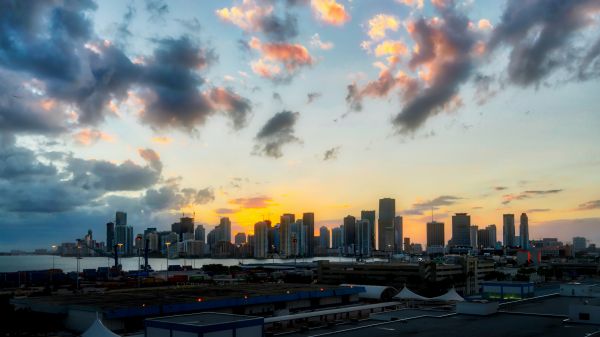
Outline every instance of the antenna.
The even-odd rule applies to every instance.
[[[431,211],[431,217],[433,223],[434,221],[434,208],[432,204]]]

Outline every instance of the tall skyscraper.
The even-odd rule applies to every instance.
[[[218,231],[218,235],[217,238],[218,242],[226,242],[231,243],[231,222],[229,218],[228,217],[224,217],[220,219],[220,223],[217,227]]]
[[[377,222],[376,224],[376,211],[374,210],[364,210],[362,211],[361,212],[361,220],[367,220],[370,222],[371,238],[371,251],[375,249],[376,249],[376,237],[375,235]]]
[[[330,231],[328,227],[324,226],[323,226],[321,227],[320,228],[319,243],[320,247],[326,249],[330,248]]]
[[[395,216],[394,219],[394,252],[397,253],[401,253],[403,250],[403,218],[400,216]]]
[[[452,218],[452,244],[455,246],[470,246],[470,227],[471,223],[470,220],[470,216],[466,213],[456,213]]]
[[[479,247],[478,238],[478,226],[474,225],[473,225],[471,226],[470,227],[470,245],[474,248],[475,248]]]
[[[503,245],[506,247],[513,247],[516,245],[515,240],[515,219],[514,214],[503,214]]]
[[[127,254],[128,255],[132,255],[134,250],[134,246],[133,244],[134,240],[133,227],[131,226],[124,226],[126,229],[126,235],[125,250]]]
[[[363,257],[367,257],[371,255],[371,223],[368,219],[363,219],[356,222],[356,231],[355,250],[358,255]]]
[[[384,198],[379,200],[379,208],[378,231],[378,246],[379,250],[386,251],[392,251],[394,246],[394,228],[395,206],[395,199],[389,198]]]
[[[205,242],[206,231],[204,226],[202,224],[198,224],[200,225],[197,225],[195,230],[194,233],[194,239],[198,241]]]
[[[485,228],[483,229],[478,229],[477,232],[477,247],[480,248],[489,248],[491,247],[489,231],[489,228]]]
[[[520,244],[521,248],[525,249],[529,249],[529,234],[528,221],[528,217],[526,213],[522,213],[520,217],[520,225],[519,229],[520,237]]]
[[[117,211],[116,213],[115,222],[116,226],[126,226],[127,224],[127,213],[121,211]]]
[[[113,222],[108,222],[106,225],[106,250],[110,252],[111,251],[113,250],[113,247],[115,243],[115,226]]]
[[[427,223],[427,247],[444,247],[445,243],[444,224],[445,223],[433,221]]]
[[[314,255],[314,213],[310,213],[305,213],[304,212],[302,222],[303,220],[303,225],[306,226],[307,236],[306,238],[307,248],[306,256],[311,257]]]
[[[242,245],[246,243],[246,235],[244,232],[240,232],[235,235],[234,241],[235,245]]]
[[[497,231],[495,223],[490,225],[489,224],[486,228],[488,231],[489,236],[490,248],[495,248],[497,243]]]
[[[171,231],[177,233],[179,237],[179,241],[183,241],[184,234],[187,233],[194,233],[194,218],[188,217],[182,217],[181,219],[180,217],[180,222],[174,223],[171,226]]]
[[[292,224],[294,221],[294,214],[283,214],[280,219],[280,230],[279,234],[280,242],[280,255],[285,256],[292,256]]]
[[[268,239],[270,226],[271,225],[264,221],[260,221],[254,225],[254,258],[266,258],[268,254],[269,247],[268,246],[269,244]]]
[[[331,230],[332,241],[332,248],[335,249],[340,249],[338,248],[342,247],[342,228],[340,227],[336,227]]]
[[[356,244],[356,217],[349,215],[343,219],[344,225],[344,246],[345,244],[347,254],[354,255]]]
[[[129,254],[128,239],[127,219],[127,215],[125,212],[117,211],[115,218],[115,233],[114,244],[119,245],[119,254]]]
[[[573,252],[575,253],[586,250],[587,246],[587,241],[585,237],[573,237],[572,244],[573,242]]]

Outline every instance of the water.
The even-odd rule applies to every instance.
[[[16,255],[12,256],[0,256],[0,272],[10,272],[21,271],[42,270],[49,269],[53,267],[68,272],[77,270],[77,259],[74,257],[66,257],[46,255]],[[196,268],[200,268],[203,264],[221,264],[226,266],[237,265],[241,262],[246,264],[257,263],[293,263],[294,259],[265,259],[261,260],[251,259],[213,259],[209,258],[195,259],[187,259],[180,258],[176,259],[169,259],[169,265],[191,265]],[[99,257],[85,257],[80,260],[80,270],[111,266],[114,262],[113,258]],[[138,257],[130,257],[128,258],[120,258],[119,262],[123,266],[123,270],[138,270]],[[166,258],[149,258],[149,263],[154,270],[164,270],[167,264]],[[297,262],[307,262],[315,260],[324,260],[349,262],[355,260],[352,258],[322,257],[317,258],[297,259]]]

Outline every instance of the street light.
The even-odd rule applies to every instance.
[[[77,266],[76,285],[76,290],[79,291],[79,283],[80,271],[81,247],[79,244],[77,247],[78,256],[77,254]]]
[[[140,251],[140,245],[141,237],[137,236],[136,239],[136,243],[138,254],[138,273],[137,271],[138,277],[138,288],[141,287],[141,274],[140,276],[141,270]]]
[[[172,242],[165,242],[166,248],[167,246],[166,253],[166,280],[168,284],[168,276],[169,258],[169,250],[171,243]]]
[[[56,254],[55,251],[57,247],[56,245],[53,245],[51,246],[52,250],[52,269],[50,273],[50,282],[52,287],[53,281],[53,275],[55,267],[55,258]]]

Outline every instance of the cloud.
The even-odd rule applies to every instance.
[[[338,159],[337,158],[341,149],[341,146],[337,146],[330,149],[326,150],[323,156],[323,160],[325,161]]]
[[[280,94],[276,92],[273,92],[272,97],[273,100],[279,102],[277,103],[281,103],[283,102]]]
[[[322,96],[322,93],[318,92],[311,92],[307,94],[307,104],[309,104],[313,102]]]
[[[208,187],[206,188],[197,190],[194,200],[196,204],[206,204],[210,202],[214,201],[215,197],[213,189]]]
[[[371,39],[375,40],[379,40],[385,38],[387,31],[397,31],[400,26],[400,20],[394,16],[385,14],[378,14],[371,18],[368,22],[368,34]]]
[[[86,128],[81,130],[74,134],[74,138],[75,142],[81,145],[88,146],[96,143],[101,140],[108,142],[115,142],[115,137],[111,135],[95,129]]]
[[[282,42],[266,43],[261,42],[258,38],[253,37],[249,44],[252,49],[260,52],[260,58],[256,61],[252,63],[252,69],[257,75],[268,78],[275,81],[287,81],[297,73],[300,68],[310,66],[314,63],[314,60],[306,48],[300,44],[286,43]]]
[[[181,188],[177,179],[166,180],[165,184],[157,188],[148,189],[141,198],[141,203],[150,211],[154,212],[166,210],[178,210],[184,207],[207,204],[215,200],[215,198],[213,189],[209,187],[203,189],[185,188]]]
[[[410,215],[422,215],[426,212],[433,210],[431,209],[437,210],[441,206],[448,206],[456,204],[460,200],[463,198],[455,196],[447,195],[442,195],[431,200],[423,202],[416,203],[412,205],[412,208],[407,210],[403,212],[403,214]]]
[[[551,75],[560,71],[575,80],[584,80],[590,78],[596,78],[600,73],[597,66],[589,72],[587,60],[596,60],[596,65],[600,64],[597,59],[600,49],[596,50],[580,38],[586,29],[593,26],[597,27],[597,16],[600,11],[600,3],[595,0],[569,1],[551,0],[534,0],[528,1],[508,0],[500,21],[493,30],[492,36],[489,43],[489,49],[493,50],[503,46],[508,46],[510,50],[508,69],[508,79],[513,83],[524,87],[537,84]],[[573,73],[579,73],[572,77]]]
[[[288,144],[293,143],[302,142],[294,135],[294,127],[299,117],[299,113],[285,110],[275,114],[275,115],[268,120],[258,133],[255,139],[257,143],[254,148],[254,153],[274,158],[278,158],[283,156],[282,147]]]
[[[580,204],[577,208],[577,210],[589,210],[600,209],[600,200],[593,200]]]
[[[298,26],[297,17],[286,11],[284,17],[281,18],[275,15],[275,9],[273,5],[252,0],[244,0],[241,4],[227,8],[217,9],[216,14],[221,20],[235,25],[247,32],[254,33],[259,32],[265,34],[271,41],[285,41],[298,36]]]
[[[233,214],[237,212],[237,210],[236,209],[226,208],[217,208],[219,209],[215,209],[214,212],[220,215],[224,215]]]
[[[169,9],[168,5],[163,1],[165,0],[145,0],[146,9],[150,15],[150,19],[153,21],[160,20],[158,19],[163,19],[165,15],[169,14]]]
[[[120,164],[115,164],[107,161],[94,159],[86,160],[72,157],[67,160],[68,168],[72,175],[71,182],[75,185],[83,189],[106,191],[136,191],[145,189],[152,186],[158,182],[160,177],[161,172],[150,166],[139,166],[128,159]]]
[[[505,186],[496,186],[495,185],[494,190],[499,191],[505,190],[509,188]]]
[[[529,190],[522,192],[518,194],[507,194],[503,196],[502,204],[506,205],[515,200],[520,200],[532,198],[542,196],[548,195],[557,194],[563,191],[563,189],[552,189],[548,190]]]
[[[311,38],[310,43],[311,46],[318,48],[322,50],[331,50],[334,46],[335,45],[331,42],[326,42],[322,41],[319,34],[315,33]]]
[[[486,103],[498,93],[498,90],[493,88],[492,86],[495,79],[493,76],[478,73],[473,76],[473,81],[475,88],[475,92],[474,96],[475,100],[478,105],[482,105]]]
[[[265,208],[269,206],[274,201],[270,197],[266,196],[255,196],[257,197],[242,198],[238,198],[229,200],[230,205],[231,204],[240,206],[242,208]]]
[[[417,9],[422,9],[424,5],[424,0],[395,0],[398,2],[410,7],[419,8]]]
[[[529,209],[524,212],[527,213],[534,213],[547,212],[552,210],[547,208],[540,209],[542,208],[538,208],[536,209]]]
[[[318,19],[326,23],[339,26],[345,24],[349,19],[350,21],[350,16],[343,5],[339,3],[334,0],[311,0],[311,6],[314,12]]]
[[[163,165],[160,159],[160,156],[154,150],[147,148],[145,149],[138,149],[138,154],[155,170],[159,172],[162,171]]]
[[[166,136],[154,136],[156,137],[152,137],[151,141],[154,143],[163,145],[172,143],[173,141],[170,137]]]
[[[53,166],[42,163],[38,160],[35,153],[27,148],[16,146],[15,137],[11,135],[5,134],[0,136],[0,179],[13,180],[23,178],[27,179],[33,176],[51,176],[57,174],[57,169]]]

